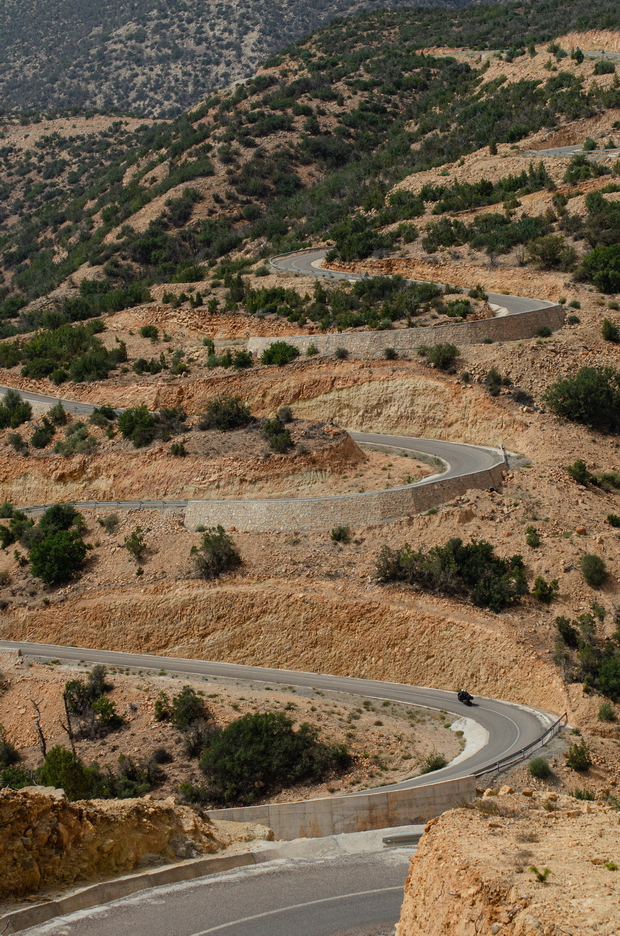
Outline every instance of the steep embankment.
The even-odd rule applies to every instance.
[[[536,793],[527,795],[509,795],[477,802],[476,808],[451,811],[429,824],[412,861],[396,936],[496,936],[559,936],[595,933],[611,936],[617,932],[618,902],[615,871],[620,861],[617,812],[608,807],[588,803],[583,805],[571,797]],[[540,882],[532,866],[543,873],[549,869],[546,882]]]
[[[274,836],[263,826],[211,821],[193,808],[178,805],[172,798],[158,803],[147,798],[67,802],[62,792],[31,788],[18,791],[0,789],[0,847],[3,858],[3,871],[0,881],[0,899],[22,896],[46,888],[132,871],[145,856],[158,856],[162,863],[179,861],[225,850],[234,844]]]

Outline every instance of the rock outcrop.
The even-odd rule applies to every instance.
[[[565,795],[532,793],[531,789],[523,794],[484,798],[476,808],[453,810],[428,824],[410,868],[397,936],[565,936],[584,936],[591,933],[607,936],[618,933],[620,844],[618,833],[618,813],[608,806],[581,802]]]
[[[62,791],[29,789],[19,791],[0,789],[0,853],[2,857],[2,872],[0,876],[0,899],[27,895],[44,887],[64,885],[105,875],[131,872],[141,860],[158,858],[172,862],[218,852],[229,846],[231,842],[269,837],[269,830],[259,826],[250,828],[230,823],[214,824],[191,808],[178,805],[173,799],[157,802],[147,798],[67,802]]]

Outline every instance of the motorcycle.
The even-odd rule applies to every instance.
[[[459,701],[469,706],[473,704],[474,697],[464,690],[460,690],[457,696]]]

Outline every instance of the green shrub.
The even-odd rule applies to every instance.
[[[337,347],[333,355],[339,360],[345,360],[349,358],[350,353],[347,348],[343,347]]]
[[[277,413],[277,417],[279,421],[283,424],[289,423],[293,421],[294,417],[292,408],[289,406],[283,406],[278,409]]]
[[[344,745],[328,745],[318,740],[318,729],[305,722],[295,731],[292,721],[282,713],[257,713],[246,715],[232,722],[213,740],[201,757],[200,766],[208,778],[214,797],[223,802],[249,804],[259,797],[269,795],[271,791],[295,785],[303,781],[319,781],[328,774],[348,768],[351,758]]]
[[[319,352],[317,346],[313,343],[311,343],[306,350],[306,356],[309,357],[317,355]]]
[[[184,731],[188,730],[192,724],[198,720],[205,720],[208,716],[207,710],[203,699],[196,692],[192,687],[185,685],[178,694],[173,697],[170,708],[170,719],[171,723],[177,730]]]
[[[536,333],[537,337],[544,338],[551,337],[552,333],[551,329],[547,326],[541,326]]]
[[[594,588],[598,588],[604,584],[608,577],[608,572],[604,560],[595,554],[589,554],[585,553],[580,560],[580,569],[587,584]]]
[[[141,527],[137,526],[130,535],[125,538],[124,543],[126,548],[133,560],[138,561],[144,554],[146,550],[146,541]]]
[[[559,588],[558,580],[552,580],[549,584],[543,577],[538,576],[535,580],[532,592],[535,599],[543,603],[550,604],[557,595]]]
[[[284,341],[276,341],[264,350],[261,356],[261,363],[265,365],[274,365],[283,366],[289,363],[299,356],[300,352],[298,348]]]
[[[338,542],[347,543],[350,541],[350,531],[348,526],[337,526],[332,529],[330,534],[331,538],[334,542]]]
[[[555,620],[556,625],[563,642],[569,647],[575,649],[578,647],[579,639],[579,632],[577,628],[573,626],[567,618],[559,616]]]
[[[534,757],[528,766],[529,774],[536,779],[547,779],[552,773],[549,763],[544,757]]]
[[[103,518],[98,518],[97,523],[105,529],[106,533],[109,535],[115,532],[120,522],[118,514],[112,513]]]
[[[596,61],[594,68],[593,74],[598,76],[599,75],[611,74],[615,73],[615,66],[612,61],[604,59]],[[589,148],[596,149],[596,142],[591,141],[595,145]],[[586,143],[584,143],[584,149],[586,149]]]
[[[615,721],[615,712],[613,706],[608,702],[603,702],[599,707],[598,716],[598,720],[604,722],[611,722]]]
[[[529,547],[533,548],[537,548],[541,545],[541,540],[540,536],[535,527],[530,525],[526,529],[526,543]]]
[[[379,582],[401,581],[448,596],[460,595],[469,598],[476,606],[487,607],[496,612],[519,600],[527,591],[523,559],[519,554],[506,559],[495,556],[493,545],[483,540],[464,544],[460,538],[453,538],[443,546],[432,547],[427,553],[415,551],[407,544],[396,550],[384,545],[381,549],[377,560],[376,569]]]
[[[278,454],[284,454],[295,446],[290,431],[284,427],[278,418],[271,420],[265,420],[263,427],[262,434],[263,438],[268,441],[271,449]]]
[[[614,432],[620,428],[620,372],[611,367],[596,368],[592,367],[585,367],[580,369],[575,377],[563,379],[551,385],[543,395],[543,400],[555,414],[598,430]]]
[[[572,791],[572,795],[575,799],[583,801],[595,801],[596,797],[590,790],[582,788],[576,788]]]
[[[142,447],[149,444],[155,438],[156,432],[156,423],[154,418],[147,408],[146,404],[142,404],[136,407],[128,408],[119,414],[117,424],[119,430],[124,438],[131,439],[135,447]]]
[[[144,338],[149,338],[153,340],[157,340],[159,336],[158,330],[156,326],[151,324],[147,324],[140,328],[140,336]]]
[[[79,533],[74,530],[62,530],[47,536],[42,542],[33,545],[30,552],[31,573],[34,577],[42,579],[46,584],[53,585],[71,578],[83,567],[87,553],[87,548]]]
[[[243,427],[251,420],[250,408],[242,400],[241,396],[222,396],[210,402],[199,420],[198,428],[202,430],[216,429],[222,431],[227,431]]]
[[[43,425],[36,428],[30,440],[30,444],[35,448],[42,449],[49,445],[55,432],[54,426],[44,418]]]
[[[16,428],[32,418],[32,409],[30,403],[22,399],[18,391],[9,388],[4,395],[0,408],[0,429],[7,428]]]
[[[187,451],[183,442],[179,442],[177,443],[173,443],[170,447],[170,454],[176,457],[184,457],[187,455]]]
[[[617,325],[607,318],[605,318],[602,324],[601,333],[604,340],[615,343],[620,342],[620,330]]]
[[[387,360],[395,360],[398,358],[398,354],[395,349],[391,347],[384,348],[384,358]]]
[[[207,530],[203,535],[200,547],[192,547],[190,555],[196,570],[201,576],[207,579],[213,579],[224,573],[239,567],[242,563],[241,557],[230,536],[220,525]]]
[[[607,517],[607,521],[609,525],[615,528],[620,527],[620,516],[613,514],[609,514]]]
[[[445,371],[453,366],[459,354],[459,349],[454,345],[447,343],[440,343],[431,347],[426,355],[429,363],[440,369]]]
[[[68,415],[59,399],[58,402],[48,411],[47,415],[53,425],[58,426],[65,425],[68,420]]]
[[[86,768],[82,763],[72,752],[57,744],[46,755],[44,763],[37,771],[38,782],[43,785],[63,789],[68,800],[72,801],[90,798],[97,787],[99,782],[99,774],[95,767]]]
[[[580,485],[586,486],[590,483],[597,484],[597,479],[588,471],[585,462],[578,460],[571,465],[565,467],[565,469],[572,478]]]
[[[593,761],[589,750],[584,740],[577,742],[570,746],[567,752],[566,759],[567,766],[574,771],[583,772],[587,771],[592,765]]]
[[[447,766],[448,762],[444,755],[436,752],[434,752],[426,756],[420,768],[420,774],[425,774],[442,769]]]
[[[169,721],[172,715],[172,711],[168,695],[163,690],[159,692],[154,704],[154,716],[156,721]]]

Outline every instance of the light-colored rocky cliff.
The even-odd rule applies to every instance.
[[[620,846],[618,812],[605,806],[554,794],[496,796],[478,802],[477,808],[453,810],[428,824],[410,868],[397,936],[570,936],[612,936],[620,931]],[[547,881],[542,884],[532,866],[544,875],[548,867]]]
[[[213,823],[190,808],[178,805],[173,799],[157,802],[147,798],[67,802],[62,791],[37,791],[31,788],[19,791],[0,789],[0,853],[2,857],[2,872],[0,876],[0,899],[27,895],[46,887],[64,885],[110,875],[130,872],[147,856],[172,862],[222,851],[234,843],[270,837],[270,831],[263,827],[229,823]]]

